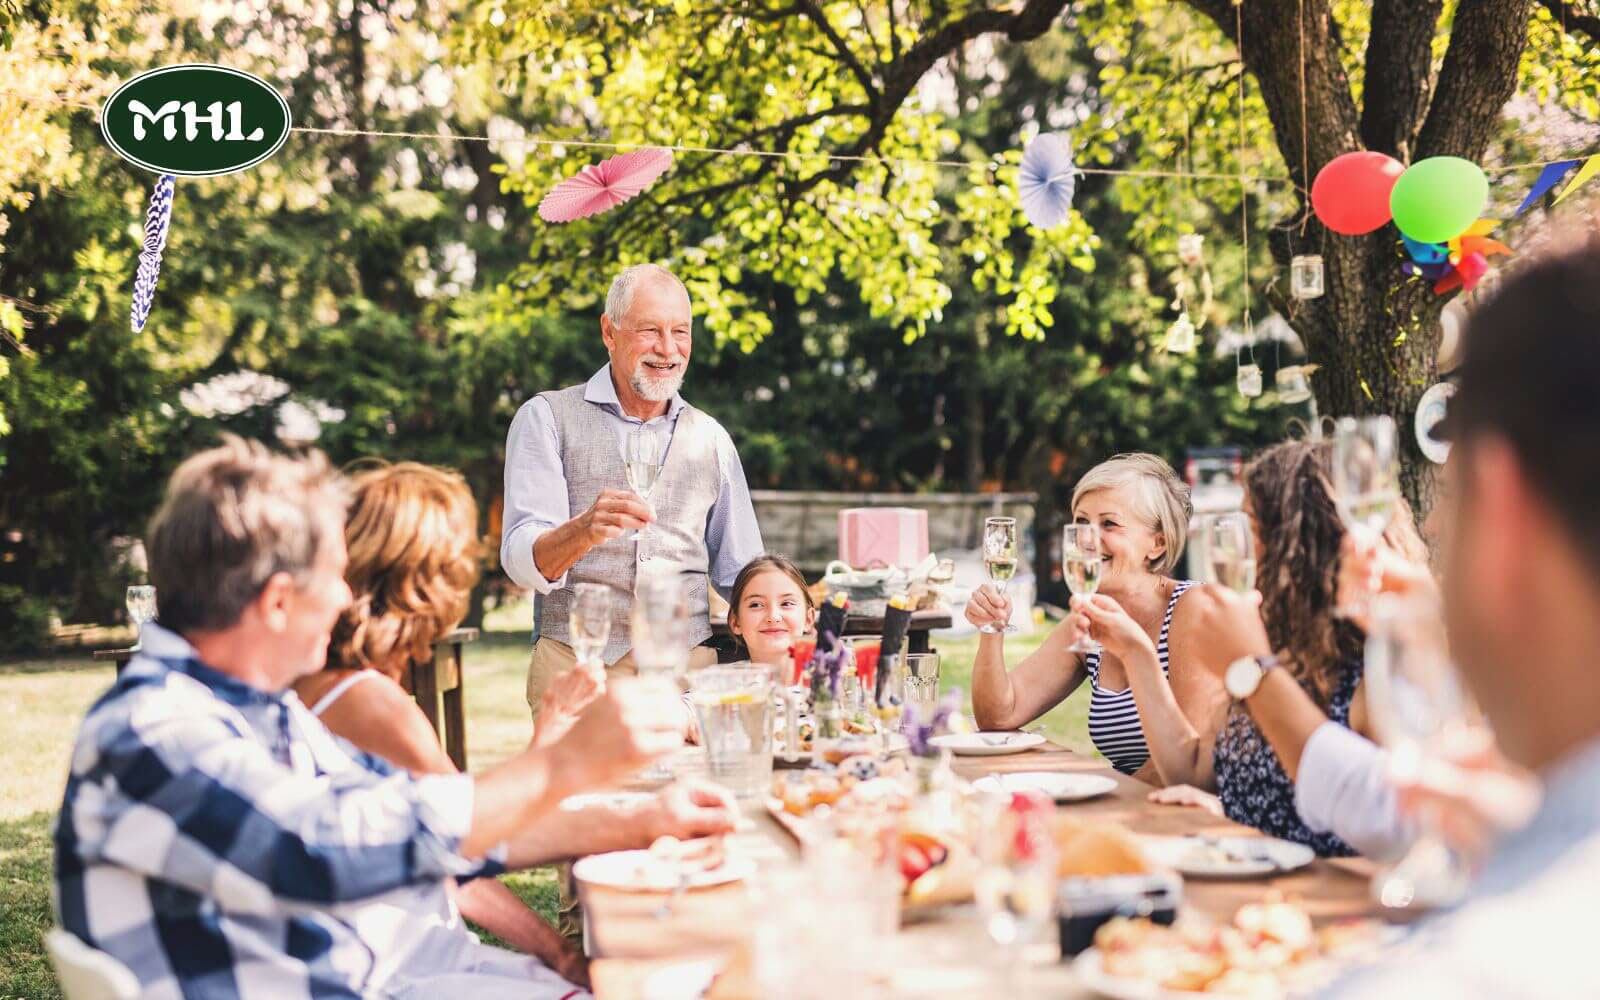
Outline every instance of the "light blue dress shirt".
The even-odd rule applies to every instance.
[[[533,544],[544,533],[582,512],[571,510],[555,422],[549,403],[536,395],[520,406],[508,433],[504,479],[504,510],[500,558],[507,574],[516,584],[542,595],[566,587],[566,575],[550,581],[539,571],[533,556]],[[720,492],[708,516],[705,535],[711,585],[726,599],[739,570],[762,551],[762,542],[747,482],[736,450],[725,434],[718,454],[721,480]],[[686,402],[675,393],[665,414],[645,422],[626,414],[621,407],[608,363],[586,382],[584,400],[603,409],[616,435],[619,457],[625,437],[641,425],[663,436],[664,454]]]
[[[1542,805],[1529,824],[1502,842],[1478,877],[1464,904],[1423,922],[1380,963],[1347,976],[1322,995],[1326,997],[1424,1000],[1474,998],[1557,1000],[1600,997],[1600,962],[1595,955],[1596,902],[1600,899],[1600,740],[1586,745],[1545,772]]]

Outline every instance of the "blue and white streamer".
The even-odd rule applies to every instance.
[[[143,248],[140,254],[132,300],[131,327],[134,332],[142,331],[151,309],[163,253],[167,241],[174,193],[175,177],[164,173],[155,185],[146,219]]]
[[[1028,144],[1021,161],[1017,181],[1018,194],[1025,217],[1035,227],[1050,228],[1067,220],[1075,190],[1077,170],[1074,164],[1071,143],[1066,135],[1058,133],[1044,133],[1037,136]]]

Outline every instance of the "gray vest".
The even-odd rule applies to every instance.
[[[593,548],[569,570],[567,588],[547,593],[541,601],[540,634],[570,645],[569,616],[572,585],[595,582],[613,588],[613,621],[603,657],[607,665],[616,662],[631,648],[630,619],[637,568],[646,559],[663,559],[677,567],[690,594],[691,615],[690,642],[697,645],[711,635],[707,594],[709,557],[705,538],[709,515],[721,490],[721,472],[717,449],[722,430],[714,419],[687,404],[679,413],[661,472],[649,498],[657,518],[642,544],[624,536]],[[585,384],[541,393],[553,413],[572,517],[588,509],[603,489],[628,490],[617,434],[606,411],[584,399]]]

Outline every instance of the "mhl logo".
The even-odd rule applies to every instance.
[[[245,169],[271,156],[282,146],[292,128],[288,105],[275,89],[257,77],[231,68],[207,64],[186,64],[155,69],[127,81],[102,105],[100,125],[104,137],[117,153],[136,165],[156,172],[190,176],[219,175]]]

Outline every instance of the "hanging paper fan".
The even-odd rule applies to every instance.
[[[1067,219],[1075,190],[1077,171],[1073,162],[1071,143],[1066,135],[1058,133],[1045,133],[1037,136],[1028,144],[1022,159],[1017,180],[1017,188],[1024,215],[1031,224],[1045,229],[1058,225]]]
[[[573,221],[614,208],[637,195],[656,180],[672,163],[672,154],[668,149],[646,148],[613,157],[586,168],[551,189],[540,202],[538,213],[546,222],[562,223]]]
[[[134,332],[142,331],[153,303],[153,299],[169,228],[175,182],[175,176],[163,173],[154,188],[145,224],[144,241],[137,268],[131,308],[131,327]]]

